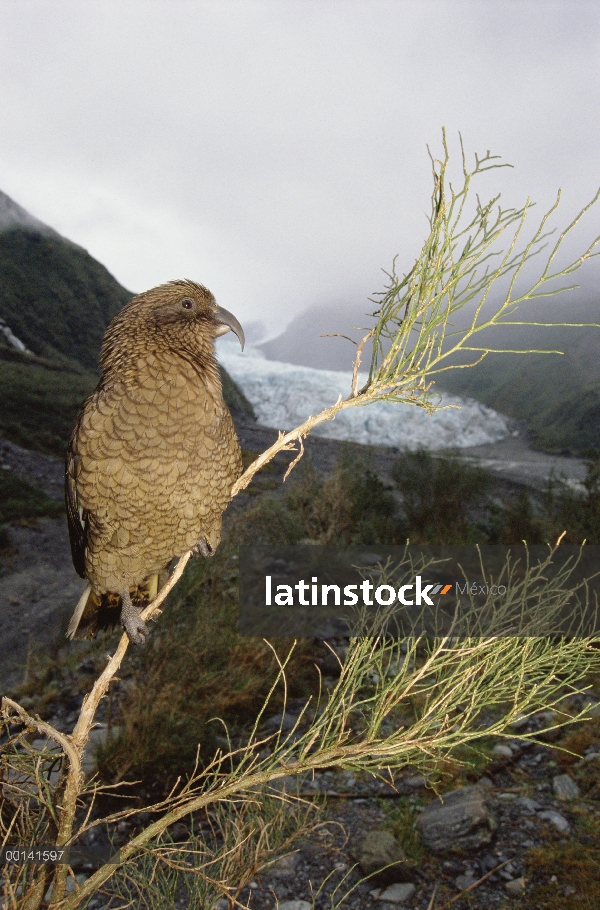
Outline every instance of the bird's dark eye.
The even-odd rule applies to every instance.
[[[194,308],[194,303],[192,299],[188,298],[185,298],[181,300],[181,304],[182,308],[189,310]]]

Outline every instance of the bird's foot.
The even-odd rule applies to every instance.
[[[205,538],[201,538],[201,540],[192,548],[192,552],[194,556],[203,556],[204,558],[208,558],[214,555],[215,550],[211,545]]]
[[[122,607],[121,608],[120,623],[123,627],[130,641],[137,645],[144,645],[149,632],[148,628],[141,618],[138,611],[132,602],[129,590],[121,594]]]

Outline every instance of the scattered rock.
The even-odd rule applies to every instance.
[[[478,879],[474,876],[473,872],[470,870],[465,873],[456,877],[455,884],[459,891],[463,891],[465,890],[475,883]]]
[[[511,725],[513,729],[518,730],[522,729],[528,726],[531,720],[531,716],[519,715],[513,721]]]
[[[363,875],[372,875],[374,881],[384,885],[406,880],[412,877],[412,871],[402,848],[396,838],[388,831],[376,829],[369,832],[356,842],[352,850],[353,856],[359,864]]]
[[[560,833],[568,833],[570,830],[570,824],[561,814],[553,810],[544,810],[546,811],[539,812],[537,817],[541,820],[545,820],[548,821],[555,826]]]
[[[519,896],[523,894],[526,888],[526,879],[523,877],[519,877],[521,878],[514,879],[505,883],[505,888],[508,893],[514,896]]]
[[[423,787],[426,785],[426,780],[422,774],[418,774],[407,778],[402,782],[410,788],[415,788],[415,789]]]
[[[298,720],[297,716],[287,713],[281,715],[281,713],[274,715],[267,720],[266,725],[269,730],[275,731],[280,730],[285,733],[293,729]]]
[[[558,775],[553,778],[553,789],[558,800],[567,801],[580,798],[580,792],[579,788],[573,779],[567,774],[561,774],[563,775]]]
[[[504,744],[498,744],[493,747],[492,753],[496,758],[513,759],[513,751],[508,745]]]
[[[490,853],[486,853],[480,860],[481,867],[484,872],[488,872],[496,868],[499,864],[498,858]]]
[[[106,743],[108,735],[108,730],[106,725],[98,725],[90,731],[89,737],[82,756],[81,767],[85,774],[92,774],[95,770],[96,766],[95,753],[99,746],[103,746]]]
[[[281,879],[292,878],[295,874],[300,857],[299,853],[293,853],[282,857],[267,870],[269,874]]]
[[[491,779],[487,776],[483,776],[477,781],[476,786],[482,788],[486,790],[494,790],[494,785]]]
[[[542,807],[538,802],[534,800],[529,797],[522,797],[517,799],[516,804],[523,810],[525,814],[533,814],[541,809]]]
[[[311,910],[312,906],[310,902],[302,900],[287,900],[279,903],[279,910]]]
[[[469,786],[460,788],[444,795],[443,802],[439,797],[424,809],[417,821],[417,828],[423,845],[434,853],[438,853],[477,849],[490,842],[497,825],[487,806],[483,789],[476,786]]]
[[[410,883],[395,883],[379,893],[377,900],[384,901],[394,904],[402,904],[411,899],[415,893],[415,886]]]

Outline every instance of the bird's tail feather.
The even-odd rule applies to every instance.
[[[100,594],[93,591],[92,586],[88,585],[80,597],[66,632],[68,638],[77,640],[94,638],[100,630],[114,629],[119,623],[121,612],[121,597],[117,594],[108,592]],[[141,585],[131,589],[132,600],[137,609],[142,609],[153,600],[163,582],[162,573],[150,575]]]
[[[89,597],[92,592],[92,587],[88,584],[81,596],[77,604],[74,612],[67,629],[66,636],[70,639],[74,638],[78,628],[81,618],[83,614]]]

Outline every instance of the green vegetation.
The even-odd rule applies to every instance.
[[[238,635],[237,545],[241,542],[291,544],[306,541],[334,544],[419,543],[447,543],[451,528],[453,542],[509,543],[553,541],[567,529],[566,543],[600,542],[592,533],[600,519],[599,462],[591,460],[584,489],[579,492],[557,479],[534,502],[524,490],[500,508],[493,500],[493,476],[464,464],[458,458],[419,452],[400,455],[393,468],[394,486],[387,488],[367,466],[342,453],[335,471],[323,479],[305,462],[279,494],[265,494],[236,517],[214,558],[192,561],[145,648],[131,654],[131,680],[125,702],[111,721],[121,732],[100,752],[99,767],[105,780],[142,779],[148,784],[157,779],[163,785],[194,763],[198,743],[203,764],[224,744],[222,726],[212,719],[220,716],[235,737],[258,714],[278,666],[274,654],[265,643]],[[4,471],[0,476],[0,495],[14,512],[0,515],[0,521],[25,514],[55,514],[61,507]],[[52,714],[53,700],[60,691],[61,658],[55,653],[49,661],[41,658],[24,692],[35,699],[37,710]],[[299,645],[289,666],[288,698],[301,698],[317,692],[319,681],[314,665],[319,655],[310,641]],[[104,655],[107,645],[106,636],[88,646],[92,654]],[[281,692],[271,703],[272,712],[281,707]],[[276,651],[284,653],[287,641],[276,642]]]
[[[20,479],[11,472],[2,470],[0,474],[0,524],[11,521],[43,517],[56,517],[64,512],[64,504],[51,499],[41,490]]]
[[[402,507],[407,537],[415,544],[438,543],[457,544],[477,542],[486,532],[473,521],[473,508],[487,503],[487,495],[493,484],[491,475],[483,469],[465,464],[457,456],[437,457],[421,449],[413,453],[407,453],[397,460],[392,472],[396,487],[402,497]]]
[[[439,377],[439,385],[450,392],[470,396],[497,410],[525,423],[532,444],[537,448],[552,452],[584,456],[592,449],[600,449],[600,328],[551,328],[534,326],[506,327],[499,326],[489,337],[498,347],[539,349],[543,347],[560,351],[565,354],[532,354],[526,357],[513,354],[491,354],[474,370],[461,369],[447,372]],[[528,318],[546,321],[600,322],[600,300],[550,305],[537,303],[534,311],[528,310]]]
[[[263,641],[239,637],[238,628],[237,556],[231,542],[225,541],[211,560],[194,560],[171,599],[159,628],[155,630],[144,650],[132,656],[132,681],[121,715],[113,719],[121,734],[99,753],[99,766],[104,777],[109,779],[142,778],[146,784],[158,780],[161,786],[194,764],[199,743],[201,765],[211,760],[217,748],[226,746],[223,725],[214,719],[219,717],[228,724],[232,735],[246,728],[259,711],[268,693],[278,664],[273,652]],[[318,690],[318,675],[314,665],[314,650],[307,644],[297,649],[290,666],[289,697],[298,697]],[[280,693],[272,704],[273,710],[282,705]],[[277,650],[285,652],[288,642],[280,642]],[[35,681],[27,691],[35,692]]]
[[[283,492],[262,498],[237,518],[233,529],[237,540],[251,540],[256,543],[291,545],[307,540],[325,544],[403,544],[408,540],[414,544],[513,544],[526,540],[529,545],[554,541],[566,530],[565,544],[600,543],[600,457],[589,458],[586,478],[580,490],[562,479],[553,476],[543,492],[518,490],[499,499],[496,480],[490,472],[464,463],[458,455],[437,455],[421,450],[400,455],[391,470],[392,484],[387,486],[370,470],[368,462],[341,455],[334,473],[321,478],[307,462],[301,464]]]
[[[147,770],[172,768],[204,732],[196,722],[210,678],[209,696],[226,719],[236,692],[246,693],[244,729],[232,755],[217,751],[206,766],[203,756],[178,779],[166,799],[154,807],[158,819],[121,845],[119,857],[92,873],[73,893],[65,894],[67,867],[25,866],[6,870],[4,888],[15,908],[38,909],[52,880],[50,907],[75,910],[147,852],[157,865],[171,862],[159,842],[171,825],[202,812],[215,819],[221,807],[259,799],[265,787],[283,776],[297,777],[327,766],[368,773],[412,767],[429,775],[464,747],[510,732],[516,718],[561,707],[565,694],[580,689],[600,668],[600,654],[591,638],[552,635],[556,622],[573,599],[572,567],[550,580],[547,573],[552,553],[541,564],[524,566],[518,577],[507,569],[507,589],[500,604],[491,589],[482,608],[471,593],[450,638],[407,637],[401,641],[386,634],[390,613],[385,610],[354,628],[337,680],[322,686],[312,704],[301,709],[293,730],[275,729],[267,737],[261,721],[274,704],[283,708],[296,683],[304,694],[311,684],[294,660],[299,651],[249,642],[245,658],[226,607],[235,597],[235,555],[225,542],[214,560],[195,563],[172,609],[165,612],[145,654],[136,654],[130,697],[122,712],[121,765],[116,775],[132,773],[136,764]],[[519,297],[512,296],[516,279],[543,242],[548,214],[521,250],[517,248],[530,203],[518,210],[497,208],[497,198],[476,202],[473,213],[464,209],[472,177],[496,166],[489,152],[469,172],[463,155],[463,185],[455,191],[445,177],[449,158],[444,138],[444,159],[435,162],[430,233],[413,268],[402,280],[391,274],[372,332],[374,351],[367,385],[358,389],[358,362],[349,396],[285,434],[254,462],[235,487],[242,490],[264,463],[346,407],[362,406],[376,400],[402,400],[434,412],[438,406],[430,385],[453,350],[474,353],[473,365],[489,354],[491,348],[472,345],[478,332],[512,317],[516,305],[545,292],[546,282],[571,274],[590,255],[594,245],[562,272],[550,273],[566,229],[535,282]],[[73,735],[66,735],[29,714],[9,698],[4,699],[0,758],[5,769],[0,833],[6,840],[14,830],[20,845],[46,842],[65,846],[84,832],[76,811],[95,784],[84,783],[80,759],[99,708],[126,655],[128,642],[124,635],[83,704]],[[317,480],[317,500],[330,496],[334,521],[323,515],[321,503],[296,491],[286,492],[282,509],[313,539],[371,539],[382,532],[381,522],[406,522],[398,490],[388,489],[364,467],[362,483],[342,464],[332,479]],[[477,296],[475,319],[448,350],[445,344],[454,314]],[[508,292],[495,315],[480,322],[481,307],[496,280],[508,278]],[[28,737],[34,730],[53,739],[60,749],[43,757],[33,749]],[[239,860],[222,873],[221,892],[234,895],[241,879]],[[378,576],[399,585],[414,575],[414,566],[407,561]],[[589,704],[571,713],[561,711],[559,724],[575,723],[591,716]],[[411,725],[388,723],[408,700],[414,710]],[[248,842],[247,829],[231,821],[235,849]],[[507,228],[510,233],[493,269],[493,249]],[[160,596],[142,612],[143,620],[160,614]],[[431,501],[427,508],[412,510],[430,529]],[[131,755],[132,733],[141,740],[145,752]],[[266,696],[257,715],[252,699],[260,687]],[[244,527],[243,518],[231,529],[231,547]],[[520,739],[536,739],[546,731],[520,733]],[[485,636],[481,635],[481,614],[490,614]],[[191,734],[179,722],[179,712],[185,712]],[[170,738],[176,747],[167,755],[162,744]],[[476,516],[463,515],[464,534]],[[58,786],[49,774],[61,764]],[[280,791],[281,806],[288,808],[290,796]],[[480,721],[490,708],[494,713],[484,728]],[[436,561],[426,559],[419,568],[427,571]],[[197,876],[214,885],[205,868]],[[111,823],[129,813],[125,810],[111,816]],[[245,662],[251,672],[234,669]],[[227,660],[217,662],[224,647]]]
[[[105,268],[83,249],[65,240],[18,229],[0,234],[0,314],[14,333],[34,354],[79,368],[95,371],[103,333],[110,320],[133,295],[116,281]]]
[[[244,907],[238,897],[255,877],[272,865],[277,855],[285,855],[295,847],[298,841],[311,832],[318,822],[316,807],[303,800],[280,799],[264,788],[255,798],[222,801],[209,816],[205,817],[203,826],[194,826],[185,844],[176,844],[168,834],[159,838],[138,858],[117,873],[110,882],[105,895],[119,906],[134,906],[140,910],[171,910],[180,903],[192,910],[204,910],[215,906],[216,901],[226,893],[232,907]],[[233,871],[236,883],[233,889],[224,889],[221,883],[229,879]],[[164,862],[156,862],[156,856],[164,857]],[[206,875],[197,874],[200,867]]]
[[[488,503],[487,523],[473,521],[470,513],[485,506],[494,480],[484,472],[464,465],[455,457],[433,457],[425,452],[401,455],[394,468],[398,488],[410,494],[408,506],[402,507],[396,491],[387,488],[367,467],[342,456],[334,473],[322,479],[308,464],[280,496],[266,495],[236,518],[214,558],[194,561],[188,567],[147,647],[133,656],[133,681],[120,717],[114,720],[122,732],[101,754],[100,767],[105,778],[171,779],[193,763],[199,742],[204,763],[222,743],[222,727],[210,719],[220,716],[234,733],[243,729],[260,710],[276,667],[274,655],[264,642],[241,637],[237,630],[238,605],[236,544],[246,541],[267,544],[292,544],[305,541],[333,544],[404,543],[407,538],[420,543],[447,543],[448,529],[455,525],[453,543],[521,543],[525,519],[510,502],[499,515]],[[299,646],[288,669],[288,699],[316,693],[319,679],[314,668],[316,648],[308,641]],[[552,502],[560,515],[583,515],[590,502],[596,502],[593,483],[590,492],[578,493],[564,485],[554,489]],[[562,530],[554,513],[544,512],[541,498],[539,525],[543,540],[555,539]],[[578,542],[590,530],[579,524],[570,531],[570,542]],[[457,488],[443,499],[444,482]],[[276,650],[285,650],[286,642],[280,641]],[[281,705],[277,698],[271,705],[273,711]],[[589,476],[595,477],[593,464]]]
[[[31,449],[62,458],[80,405],[95,387],[97,380],[93,374],[73,370],[47,362],[33,361],[17,352],[4,355],[0,350],[0,398],[3,404],[0,413],[0,436],[27,449]]]

